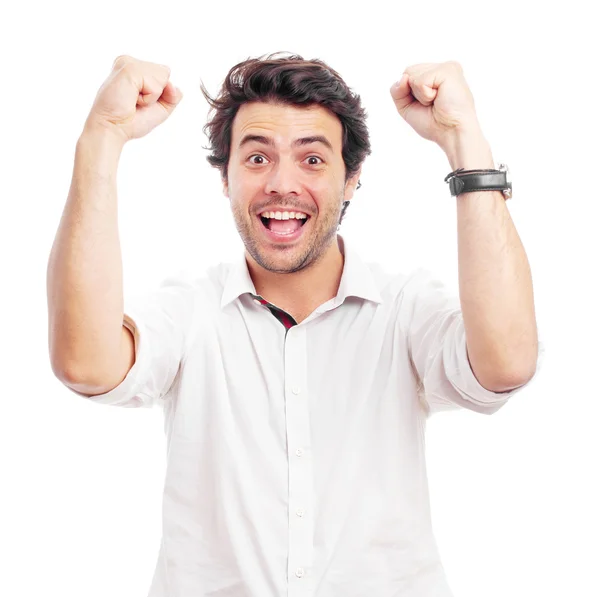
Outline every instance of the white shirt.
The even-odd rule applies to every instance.
[[[451,597],[432,531],[425,461],[424,433],[428,416],[441,409],[462,407],[482,413],[494,413],[521,388],[505,393],[493,393],[479,384],[468,363],[460,302],[423,268],[409,275],[388,275],[377,265],[365,264],[338,234],[345,261],[338,294],[289,330],[259,301],[243,255],[238,263],[216,265],[193,283],[171,278],[141,304],[126,305],[125,323],[135,336],[136,361],[124,381],[109,393],[88,398],[93,402],[117,407],[163,407],[168,450],[163,502],[163,534],[149,597]]]

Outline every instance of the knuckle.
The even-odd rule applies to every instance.
[[[130,62],[125,62],[122,66],[117,72],[116,77],[122,80],[124,80],[133,85],[139,87],[143,79],[140,75],[139,68],[137,64]]]
[[[152,71],[158,80],[166,82],[169,78],[171,74],[171,70],[169,66],[164,64],[152,63]]]
[[[130,56],[126,55],[120,55],[114,60],[113,64],[113,68],[119,68],[123,66],[133,59]]]
[[[133,78],[133,74],[136,69],[136,67],[133,63],[129,62],[123,62],[122,65],[121,69],[121,73],[123,73],[130,78]]]

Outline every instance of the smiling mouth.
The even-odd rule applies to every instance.
[[[310,216],[304,219],[300,219],[278,220],[274,218],[270,218],[259,216],[263,226],[269,230],[273,230],[272,226],[273,224],[278,228],[287,227],[287,233],[292,233],[305,225],[310,218]]]

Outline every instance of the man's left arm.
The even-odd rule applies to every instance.
[[[527,257],[501,191],[464,192],[456,197],[457,210],[459,287],[460,300],[464,323],[468,358],[474,374],[482,386],[493,392],[503,392],[524,385],[535,373],[538,355],[538,338],[531,273]],[[421,64],[408,67],[400,80],[390,91],[399,113],[422,136],[437,143],[446,153],[451,169],[495,169],[491,150],[477,120],[473,98],[464,78],[461,66],[455,61],[439,64]]]
[[[527,257],[501,191],[464,192],[456,197],[457,208],[458,261],[460,302],[464,320],[468,357],[473,371],[481,385],[492,391],[501,392],[523,385],[532,378],[535,372],[538,353],[538,339],[531,272]],[[459,168],[472,169],[495,168],[490,149],[481,133],[474,133],[456,140],[454,148],[447,154],[452,171]]]

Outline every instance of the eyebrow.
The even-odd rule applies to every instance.
[[[296,139],[292,143],[293,148],[307,145],[314,143],[321,143],[326,146],[329,150],[333,152],[333,148],[332,145],[325,136],[319,135],[312,136],[309,136]],[[241,140],[239,144],[239,148],[251,142],[257,142],[274,148],[274,142],[271,138],[261,135],[246,134]]]

